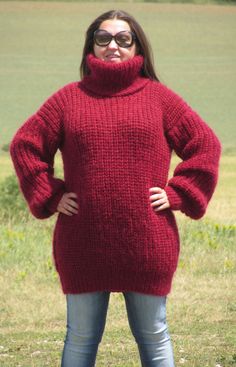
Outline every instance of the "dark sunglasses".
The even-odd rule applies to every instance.
[[[136,38],[134,33],[130,31],[122,31],[113,36],[113,35],[106,31],[101,29],[97,29],[94,33],[94,42],[99,46],[104,47],[106,46],[114,39],[118,46],[125,48],[131,47],[134,42],[135,38]]]

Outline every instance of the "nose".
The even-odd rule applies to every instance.
[[[110,43],[109,43],[107,47],[110,49],[117,49],[118,47],[118,46],[114,39],[112,39]]]

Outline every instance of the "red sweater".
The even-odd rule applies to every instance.
[[[52,95],[40,108],[17,132],[11,144],[11,154],[23,193],[33,214],[38,218],[46,218],[55,213],[58,203],[64,192],[75,192],[78,197],[79,213],[71,217],[60,213],[57,218],[53,239],[53,252],[56,268],[59,273],[64,293],[76,293],[98,291],[133,291],[150,294],[165,295],[169,293],[173,275],[176,269],[179,251],[179,238],[173,211],[178,210],[195,219],[202,217],[215,188],[217,180],[219,159],[221,147],[217,138],[211,129],[186,102],[163,84],[141,76],[143,61],[142,56],[136,56],[132,59],[118,64],[106,63],[89,54],[87,61],[91,73],[81,81],[68,84]],[[166,190],[171,208],[156,213],[149,201],[151,187],[160,187]],[[53,168],[54,156],[58,148],[61,152],[64,166],[64,180],[55,178]],[[180,156],[182,161],[175,169],[173,177],[168,180],[168,175],[172,149]]]

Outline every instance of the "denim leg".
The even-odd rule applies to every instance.
[[[67,301],[67,331],[62,358],[61,367],[94,367],[99,343],[100,343],[103,333],[105,327],[107,311],[109,302],[110,292],[91,292],[93,293],[73,294],[66,295]]]
[[[162,297],[132,292],[124,292],[126,306],[130,327],[138,346],[142,367],[174,367],[174,361],[172,347],[166,321],[166,297]]]

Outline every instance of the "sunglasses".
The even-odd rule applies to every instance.
[[[126,48],[131,47],[134,42],[135,38],[136,38],[134,33],[130,31],[122,31],[113,36],[113,35],[106,31],[101,29],[97,29],[94,33],[94,42],[99,46],[104,47],[108,46],[110,42],[111,42],[113,38],[119,47]]]

